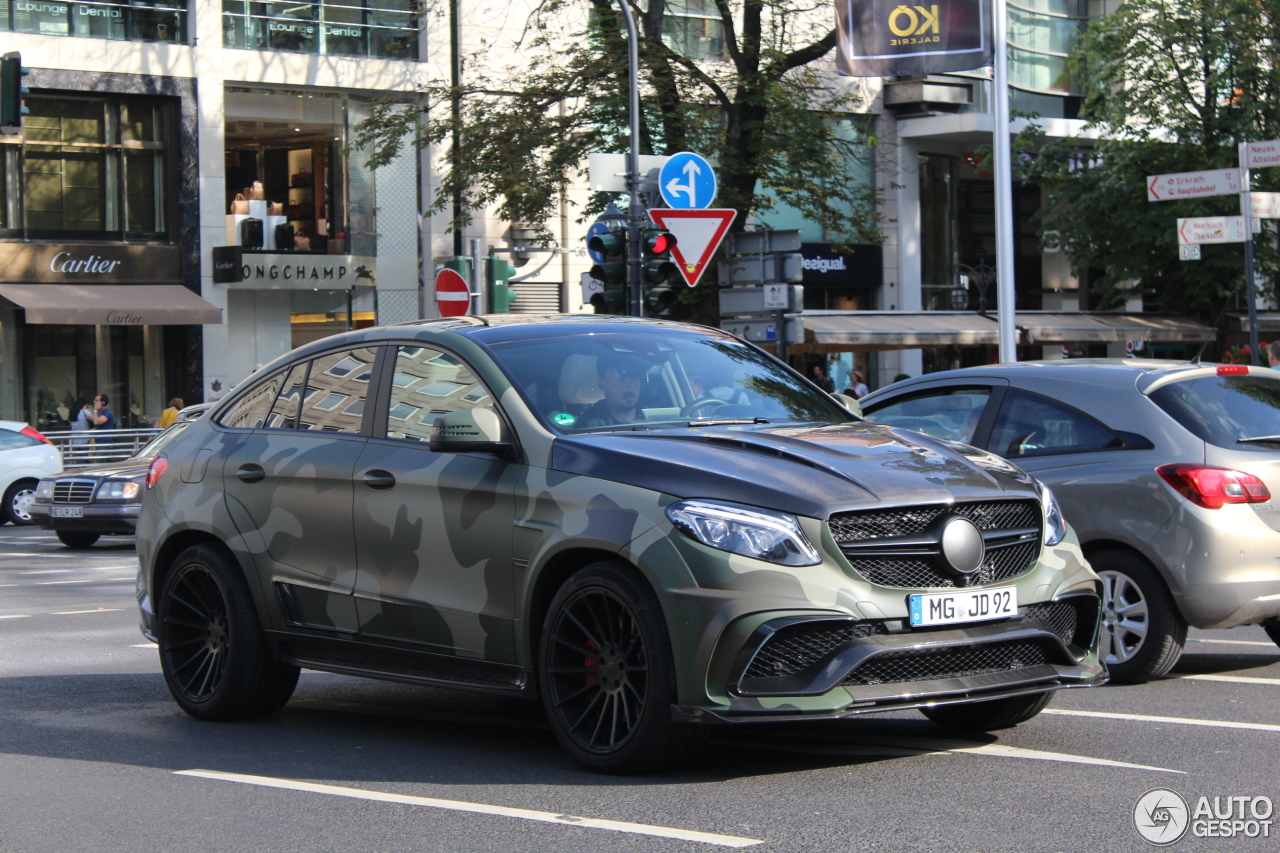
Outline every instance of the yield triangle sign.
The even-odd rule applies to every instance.
[[[672,233],[676,239],[676,244],[671,253],[681,275],[690,287],[696,285],[724,238],[738,211],[731,209],[659,209],[650,211],[650,216],[657,226]]]

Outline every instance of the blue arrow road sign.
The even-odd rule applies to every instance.
[[[585,240],[589,243],[592,238],[598,235],[609,233],[609,229],[603,222],[595,222],[588,230]],[[606,261],[603,253],[588,249],[588,254],[593,261],[598,264],[602,264]]]
[[[659,186],[663,198],[670,207],[676,209],[707,209],[711,204],[718,189],[714,172],[706,159],[696,153],[680,152],[670,157],[662,168],[659,177]]]

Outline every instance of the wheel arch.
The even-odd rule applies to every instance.
[[[235,566],[240,567],[240,563],[227,545],[211,532],[199,529],[187,528],[175,532],[165,540],[156,550],[151,569],[150,590],[154,601],[177,556],[188,548],[203,544],[211,545],[222,552]],[[251,591],[254,585],[250,584]]]

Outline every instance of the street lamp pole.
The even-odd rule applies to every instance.
[[[994,75],[992,99],[994,178],[996,221],[996,268],[999,356],[1001,362],[1008,363],[1017,361],[1016,340],[1014,230],[1008,75],[1007,10],[1005,0],[993,0]]]
[[[645,219],[645,213],[640,194],[640,117],[638,31],[629,0],[618,0],[618,4],[622,10],[628,34],[629,50],[629,74],[628,85],[630,120],[630,148],[627,170],[627,183],[629,198],[627,221],[628,261],[627,272],[627,287],[629,303],[629,315],[643,317],[641,233]]]

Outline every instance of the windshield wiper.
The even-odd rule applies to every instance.
[[[1273,435],[1271,436],[1262,436],[1241,438],[1237,440],[1237,443],[1247,444],[1248,443],[1280,443],[1280,435]]]
[[[755,424],[766,424],[770,423],[769,419],[760,417],[750,419],[714,419],[698,420],[689,422],[688,427],[694,427],[724,425]]]

